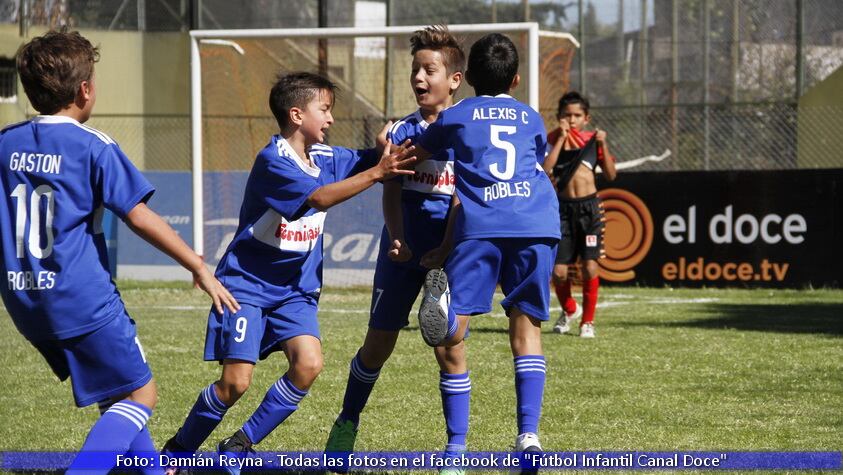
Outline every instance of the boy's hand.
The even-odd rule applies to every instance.
[[[413,169],[409,169],[417,159],[411,155],[415,148],[411,145],[411,140],[407,139],[402,145],[396,147],[388,141],[381,155],[381,159],[376,167],[380,173],[382,179],[389,179],[399,175],[411,175],[415,173]]]
[[[448,248],[441,246],[433,249],[426,253],[420,260],[420,265],[430,269],[442,268],[450,252]]]
[[[570,128],[570,123],[565,118],[561,118],[560,120],[559,118],[559,128],[561,131],[561,137],[562,137],[566,136],[569,132]]]
[[[387,255],[389,259],[395,262],[406,262],[412,258],[412,252],[405,242],[402,240],[394,239],[392,243]]]
[[[596,139],[597,144],[603,145],[607,137],[607,135],[606,131],[599,129],[597,129],[595,137]]]
[[[219,314],[223,314],[223,305],[229,309],[232,313],[236,313],[240,308],[240,306],[232,295],[228,291],[210,272],[203,264],[200,268],[198,272],[194,272],[193,277],[196,284],[212,298],[215,309]]]

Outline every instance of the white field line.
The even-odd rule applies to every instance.
[[[718,302],[719,298],[690,298],[686,299],[680,298],[636,297],[627,295],[621,295],[622,301],[614,301],[618,296],[614,296],[598,303],[597,308],[606,308],[622,306],[634,304],[689,304]],[[211,306],[167,306],[126,305],[127,309],[184,311],[209,310]],[[322,313],[351,314],[368,314],[370,310],[360,309],[336,309],[323,306]],[[562,309],[557,306],[550,307],[551,312],[558,312]],[[493,309],[492,315],[500,314],[502,316],[502,312]]]

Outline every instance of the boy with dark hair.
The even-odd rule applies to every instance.
[[[451,150],[445,150],[416,166],[414,175],[385,182],[383,193],[384,225],[374,279],[369,328],[362,346],[352,360],[341,413],[334,424],[326,446],[327,452],[352,452],[360,415],[383,367],[392,353],[401,329],[407,326],[409,313],[423,285],[427,269],[420,264],[420,258],[439,245],[443,239],[454,189],[453,157]],[[465,61],[465,55],[458,41],[443,27],[432,26],[416,32],[410,39],[413,58],[410,81],[419,109],[395,123],[387,134],[393,143],[415,140],[429,125],[435,122],[440,112],[453,104],[453,97],[461,84]],[[469,411],[470,381],[464,362],[464,343],[449,347],[438,347],[434,349],[440,368],[440,388],[448,436],[446,453],[454,453],[465,450]]]
[[[597,196],[596,181],[597,166],[601,168],[607,180],[612,181],[616,178],[615,160],[609,152],[605,131],[599,129],[594,132],[582,130],[590,122],[589,101],[577,92],[573,91],[560,97],[557,116],[559,127],[548,135],[549,142],[554,144],[543,165],[546,172],[554,177],[557,186],[561,221],[565,238],[560,244],[553,272],[553,282],[558,299],[563,310],[554,327],[554,332],[562,334],[570,331],[570,324],[581,315],[580,338],[595,338],[594,320],[599,284],[597,259],[603,257],[603,209]],[[583,307],[579,306],[571,294],[571,283],[568,277],[568,266],[575,263],[579,256],[581,262],[583,289]]]
[[[155,190],[108,135],[82,124],[90,118],[96,97],[94,65],[99,59],[99,50],[77,32],[50,31],[19,48],[16,66],[28,98],[40,115],[30,120],[6,127],[0,133],[0,192],[10,197],[0,209],[0,269],[9,282],[0,288],[0,295],[18,330],[38,349],[60,380],[70,378],[77,407],[100,403],[102,416],[92,427],[81,450],[67,473],[76,473],[94,462],[86,456],[92,452],[154,452],[154,447],[146,424],[157,401],[157,390],[136,333],[134,322],[128,315],[110,274],[101,222],[104,208],[108,208],[140,235],[193,273],[195,281],[213,298],[215,312],[238,310],[237,302],[208,271],[202,261],[146,203]]]
[[[454,248],[446,265],[447,283],[441,270],[432,270],[425,286],[425,296],[419,314],[420,328],[434,330],[424,339],[440,346],[454,346],[466,336],[469,316],[490,312],[493,295],[499,282],[505,296],[502,305],[509,319],[510,344],[514,359],[518,430],[516,451],[541,451],[537,434],[546,372],[541,346],[540,322],[549,320],[549,280],[560,232],[556,202],[551,184],[539,165],[545,156],[546,140],[542,119],[536,111],[506,94],[519,83],[517,49],[508,37],[495,33],[481,38],[471,46],[466,77],[478,96],[465,99],[439,114],[438,120],[419,138],[415,151],[405,152],[398,156],[414,154],[421,160],[447,149],[453,149],[456,174],[456,193],[460,203],[455,207]],[[449,294],[451,307],[458,317],[454,325],[443,301]]]
[[[401,168],[410,165],[410,160],[398,161],[389,155],[389,143],[379,161],[375,150],[362,151],[324,145],[325,132],[334,122],[331,114],[336,87],[327,78],[304,72],[280,76],[270,92],[269,105],[281,130],[258,155],[247,182],[237,232],[218,265],[216,274],[242,303],[239,312],[209,313],[204,360],[222,362],[221,378],[203,389],[183,425],[164,447],[164,453],[195,452],[219,423],[226,412],[249,388],[255,363],[278,350],[284,351],[290,368],[268,391],[260,405],[241,429],[218,444],[219,452],[243,456],[295,411],[322,369],[322,351],[317,315],[317,307],[322,285],[322,239],[326,210],[365,190],[377,182],[397,175],[414,173]],[[229,473],[238,473],[237,468],[228,466]]]

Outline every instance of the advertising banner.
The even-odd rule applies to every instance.
[[[839,286],[843,278],[843,189],[843,169],[823,170],[693,172],[649,172],[622,174],[612,183],[599,182],[606,221],[604,244],[607,256],[599,261],[601,278],[606,282],[658,286],[759,286],[772,287]]]

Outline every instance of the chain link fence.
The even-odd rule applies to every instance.
[[[258,0],[243,3],[215,0],[0,0],[0,23],[20,23],[22,27],[41,25],[116,30],[183,31],[188,29],[400,25],[415,24],[538,21],[543,29],[574,33],[582,45],[573,60],[543,68],[541,111],[550,127],[556,122],[555,100],[569,88],[582,91],[592,100],[593,124],[606,129],[620,161],[671,151],[670,159],[631,170],[661,170],[773,169],[843,167],[839,129],[843,129],[843,4],[838,0],[458,0],[443,2],[431,0]],[[134,137],[120,142],[140,150],[145,168],[187,170],[189,129],[182,118],[143,115],[135,117],[112,116],[95,118],[97,126],[115,135]],[[403,103],[384,104],[384,97],[369,97],[379,111],[366,109],[364,102],[354,98],[355,110],[339,116],[333,135],[350,138],[348,145],[365,146],[377,122],[406,113]],[[240,113],[236,122],[252,150],[260,147],[274,124],[263,110]],[[242,167],[228,140],[220,140],[210,168]],[[407,89],[403,71],[395,71],[395,91]],[[213,132],[215,119],[212,112],[205,125]],[[384,84],[368,88],[374,91],[389,89]],[[395,63],[404,63],[407,58],[399,55]],[[282,57],[289,48],[279,47]]]

